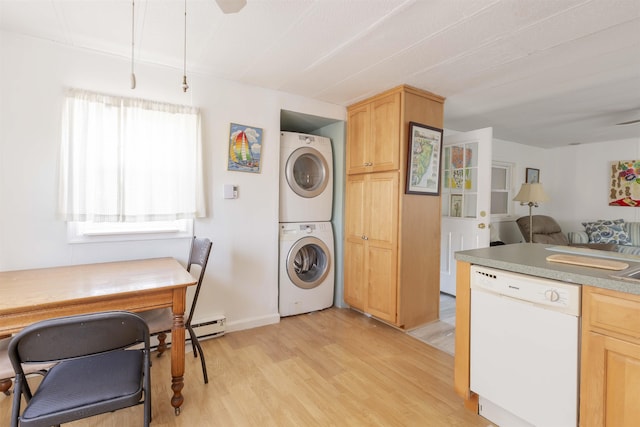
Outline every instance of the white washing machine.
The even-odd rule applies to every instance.
[[[333,306],[334,286],[334,242],[332,226],[330,222],[309,222],[307,223],[280,223],[280,256],[279,279],[279,311],[281,317],[316,311]]]
[[[330,221],[332,216],[333,196],[333,158],[331,140],[325,137],[291,132],[281,132],[280,157],[280,208],[279,219],[280,223],[295,222],[315,222]]]

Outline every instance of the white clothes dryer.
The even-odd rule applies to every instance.
[[[280,159],[280,208],[279,219],[281,223],[292,222],[317,222],[330,221],[332,216],[333,196],[333,158],[331,140],[325,137],[291,132],[281,132]]]
[[[330,222],[312,222],[310,223],[280,223],[279,304],[279,311],[281,317],[316,311],[333,306],[334,288],[334,242],[332,226]]]

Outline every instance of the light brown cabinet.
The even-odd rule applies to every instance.
[[[395,323],[396,319],[397,256],[398,205],[394,203],[398,198],[399,172],[395,171],[370,174],[351,175],[347,178],[346,191],[347,208],[346,223],[345,275],[349,286],[345,287],[345,298],[350,305],[384,320]]]
[[[348,107],[347,178],[345,197],[345,219],[344,298],[349,305],[397,326],[409,328],[438,319],[439,312],[440,224],[440,196],[405,194],[406,167],[408,143],[408,128],[411,121],[439,128],[443,125],[443,98],[427,92],[406,86],[400,86],[352,106]]]
[[[640,394],[640,296],[591,287],[584,285],[582,307],[583,312],[582,323],[581,372],[580,399],[580,427],[609,426],[615,427],[636,426],[640,417],[640,406],[637,399]]]
[[[399,169],[400,147],[400,107],[401,97],[400,93],[396,92],[376,99],[370,102],[349,109],[348,120],[348,126],[347,165],[347,174],[351,174],[386,171]]]

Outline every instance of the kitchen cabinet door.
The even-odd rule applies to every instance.
[[[635,344],[589,331],[587,348],[583,356],[583,372],[581,390],[581,420],[580,425],[584,427],[597,426],[628,427],[637,426],[640,419],[640,405],[638,399],[640,392],[640,345]]]
[[[399,172],[380,173],[349,176],[347,180],[346,199],[347,200],[345,224],[346,241],[345,248],[345,301],[354,307],[365,311],[384,320],[396,322],[397,282],[397,225]]]
[[[372,172],[390,171],[399,169],[400,142],[400,102],[401,94],[395,93],[377,100],[373,102],[371,109],[371,140],[368,149],[368,156],[371,164]]]
[[[622,427],[638,425],[640,418],[640,406],[638,398],[640,394],[640,296],[583,285],[582,316],[583,326],[581,352],[580,422],[581,427],[601,426]]]
[[[367,191],[368,203],[367,249],[368,269],[368,285],[366,311],[373,315],[387,321],[396,323],[398,282],[397,276],[398,218],[399,172],[386,172],[368,175],[368,187]]]
[[[349,110],[348,117],[348,132],[347,143],[346,162],[347,174],[353,174],[364,173],[370,170],[367,145],[371,140],[371,105],[367,104],[362,106]]]
[[[347,161],[347,174],[354,174],[395,170],[399,170],[400,146],[400,93],[393,93],[374,100],[369,103],[349,109],[348,118]]]
[[[366,240],[362,239],[365,234],[365,197],[366,185],[365,181],[366,175],[354,175],[347,178],[345,193],[345,223],[344,294],[345,301],[351,306],[359,310],[365,310],[366,289],[365,248]]]

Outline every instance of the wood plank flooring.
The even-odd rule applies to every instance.
[[[440,297],[440,320],[414,329],[407,333],[412,336],[453,356],[455,349],[455,297],[441,292]]]
[[[170,357],[153,358],[152,376],[153,388],[153,426],[459,426],[488,426],[489,422],[465,409],[453,390],[453,358],[448,354],[429,346],[405,333],[351,310],[332,308],[319,312],[285,318],[278,324],[232,333],[202,342],[206,354],[210,381],[208,385],[203,384],[199,360],[187,354],[184,394],[185,400],[181,416],[176,417],[169,403],[170,391]],[[73,423],[68,426],[102,426],[125,427],[142,424],[142,407],[139,406]],[[9,425],[11,399],[0,395],[0,426]]]

